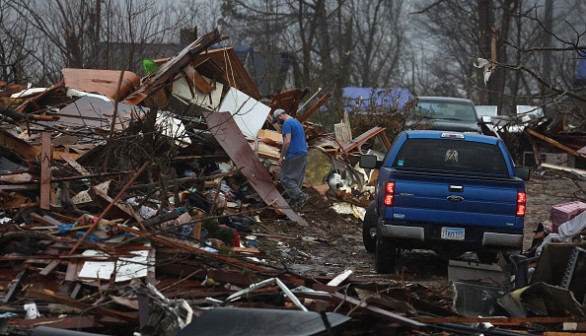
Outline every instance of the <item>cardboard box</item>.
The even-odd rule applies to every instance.
[[[550,213],[550,217],[552,224],[552,228],[553,232],[558,232],[558,226],[572,219],[581,213],[586,209],[586,203],[579,201],[565,203],[552,206]]]

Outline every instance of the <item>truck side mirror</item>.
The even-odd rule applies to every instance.
[[[515,167],[515,176],[516,176],[526,181],[530,179],[530,177],[531,169],[528,167]]]
[[[376,155],[362,155],[360,156],[359,165],[361,168],[374,169],[380,168],[380,165],[378,164],[377,157]]]

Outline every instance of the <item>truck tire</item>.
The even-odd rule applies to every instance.
[[[395,269],[396,249],[391,239],[383,236],[377,233],[376,238],[375,268],[377,273],[386,274],[393,273]]]
[[[378,217],[376,213],[376,207],[375,202],[371,202],[367,209],[364,217],[362,231],[363,243],[365,248],[367,252],[371,253],[375,253],[376,249],[376,233]]]

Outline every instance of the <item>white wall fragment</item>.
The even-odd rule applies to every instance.
[[[230,112],[232,115],[236,123],[246,138],[253,140],[256,138],[259,131],[262,127],[271,109],[270,107],[234,88],[230,88],[229,92],[225,96],[219,108],[219,112]]]

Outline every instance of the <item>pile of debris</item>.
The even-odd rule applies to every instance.
[[[231,47],[217,47],[224,38],[215,30],[196,40],[173,57],[154,61],[146,78],[127,71],[63,69],[63,82],[48,88],[30,88],[0,83],[0,216],[2,312],[0,316],[0,334],[20,335],[51,333],[47,329],[55,328],[120,335],[172,335],[197,328],[215,333],[229,326],[214,319],[232,319],[243,327],[265,328],[268,335],[284,329],[297,334],[312,334],[352,320],[339,312],[355,310],[369,311],[410,327],[422,327],[422,323],[360,301],[355,289],[342,286],[350,273],[329,281],[307,280],[245,241],[252,227],[263,219],[284,217],[300,226],[308,225],[304,218],[290,208],[278,183],[278,163],[281,134],[266,119],[275,108],[283,108],[303,122],[312,148],[308,177],[337,197],[360,206],[369,200],[360,192],[368,180],[351,162],[359,147],[375,137],[383,151],[390,144],[379,127],[343,144],[306,120],[328,100],[328,93],[297,114],[304,92],[296,89],[263,100]],[[273,323],[253,322],[268,317]]]
[[[291,90],[263,99],[231,47],[218,47],[225,38],[215,30],[199,38],[173,57],[149,62],[146,78],[127,71],[63,69],[63,82],[48,88],[29,88],[0,82],[0,286],[1,290],[0,335],[242,335],[310,335],[322,333],[353,334],[392,332],[399,334],[459,334],[518,335],[514,330],[531,331],[558,330],[563,321],[581,321],[577,315],[532,319],[493,318],[488,328],[485,319],[464,317],[451,309],[450,299],[417,285],[388,281],[383,285],[351,277],[351,269],[333,277],[303,277],[255,246],[252,228],[266,220],[284,218],[298,226],[308,226],[304,217],[290,208],[278,181],[278,161],[281,136],[278,128],[266,120],[276,108],[283,108],[304,124],[310,149],[306,182],[319,191],[361,209],[369,204],[376,171],[366,172],[356,167],[357,155],[368,152],[382,156],[390,146],[383,128],[375,127],[353,139],[346,120],[336,125],[336,135],[328,134],[307,119],[331,97],[326,93],[311,105],[312,97],[299,106],[307,91]]]

